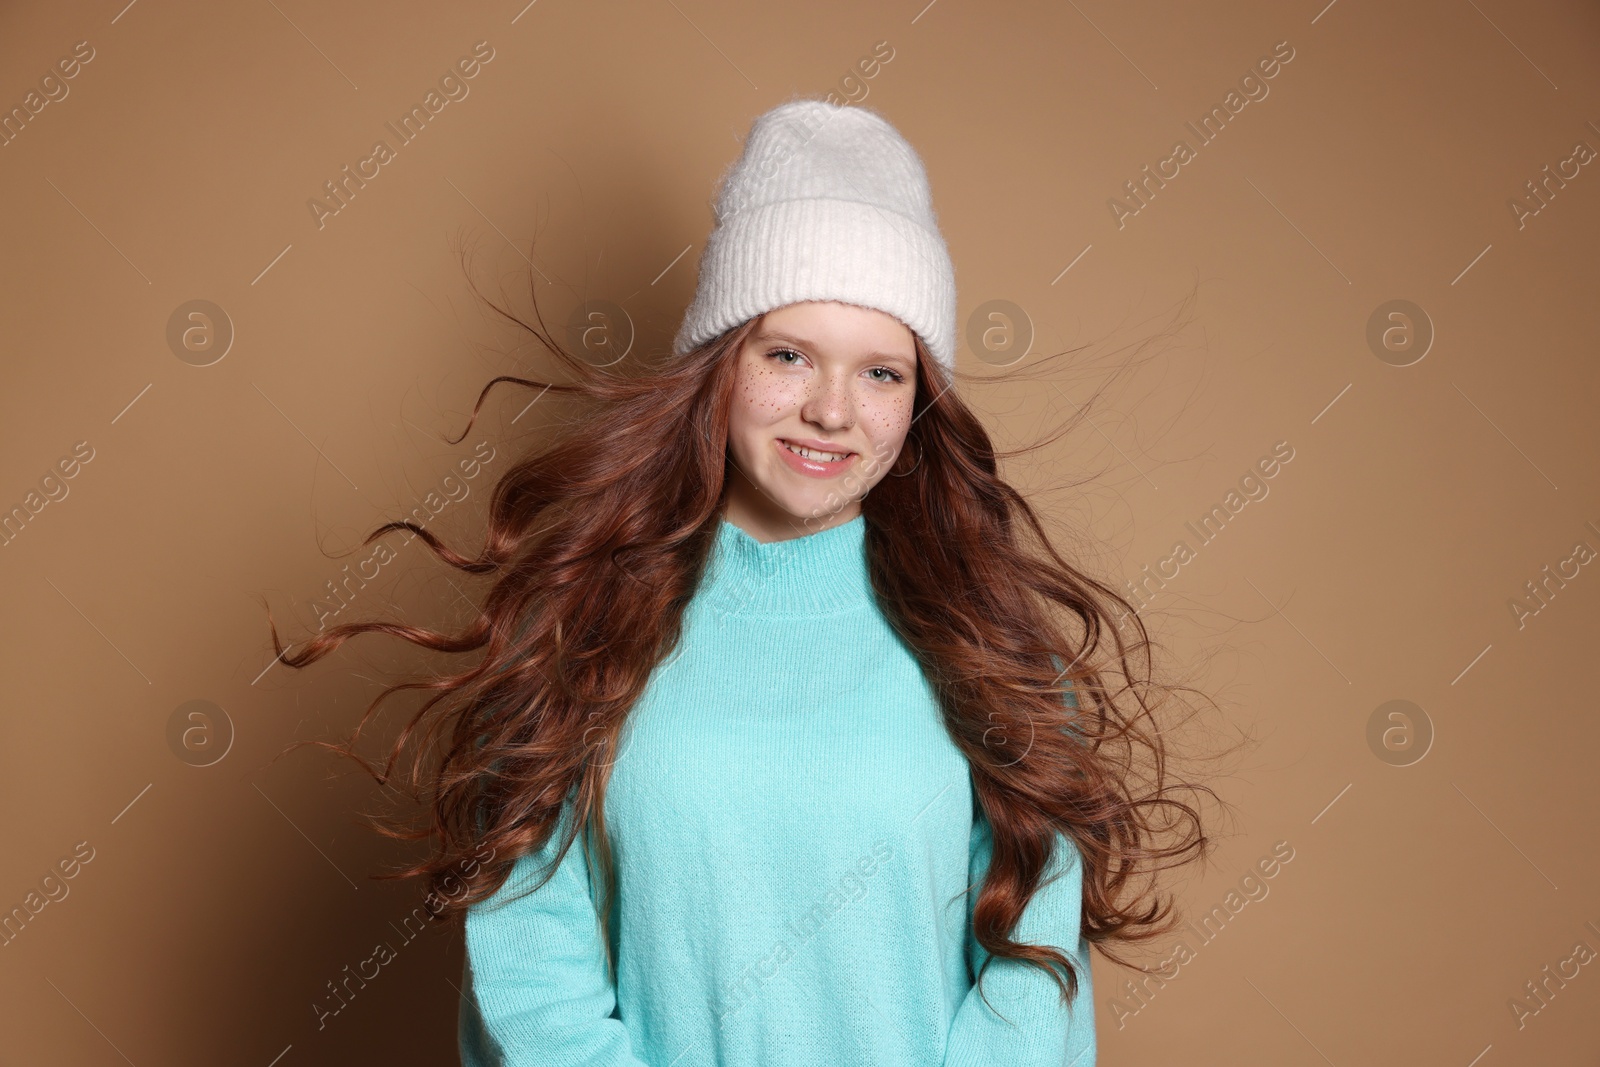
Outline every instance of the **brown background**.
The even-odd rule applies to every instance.
[[[111,3],[10,5],[0,17],[0,105],[11,109],[82,39],[96,55],[0,154],[4,370],[0,507],[20,506],[78,441],[94,454],[0,551],[5,687],[3,910],[20,906],[79,841],[94,855],[0,953],[6,1060],[90,1065],[453,1062],[458,940],[397,935],[417,887],[368,879],[410,853],[368,835],[353,814],[383,799],[372,782],[315,748],[272,758],[294,739],[343,737],[382,682],[427,662],[374,637],[304,672],[272,666],[263,602],[293,642],[315,632],[318,603],[371,528],[457,487],[432,527],[474,550],[487,489],[546,410],[508,390],[458,446],[475,391],[494,374],[536,369],[518,336],[482,313],[455,253],[464,244],[479,287],[526,312],[528,274],[558,330],[584,298],[624,307],[643,348],[665,347],[690,296],[713,185],[756,115],[792,95],[838,91],[884,112],[922,153],[957,270],[962,331],[985,300],[1010,300],[1033,326],[1035,354],[1095,341],[1046,387],[969,389],[1004,446],[1058,424],[1118,362],[1107,350],[1151,335],[1197,285],[1193,317],[1070,438],[1007,469],[1064,530],[1085,529],[1082,564],[1120,585],[1186,542],[1196,551],[1146,611],[1172,671],[1215,696],[1233,727],[1264,739],[1218,787],[1237,810],[1212,867],[1178,886],[1189,910],[1209,910],[1280,840],[1295,858],[1133,1016],[1113,1004],[1126,973],[1095,961],[1102,1064],[1594,1064],[1600,1056],[1600,961],[1589,963],[1520,1025],[1508,1002],[1584,944],[1600,952],[1593,684],[1600,573],[1585,565],[1520,626],[1510,603],[1582,543],[1600,549],[1593,310],[1600,162],[1586,165],[1521,226],[1508,202],[1582,142],[1600,148],[1596,9],[1581,3],[1266,4],[912,4],[565,3],[324,5]],[[495,50],[469,87],[320,229],[306,205],[481,40]],[[478,590],[410,545],[338,617],[460,622]],[[196,298],[220,305],[237,335],[220,361],[196,367],[168,347],[168,319]],[[169,722],[188,700],[213,701],[232,724],[231,748],[207,767],[169,742]],[[1295,55],[1211,145],[1187,131],[1281,40]],[[1368,319],[1395,298],[1418,304],[1437,335],[1420,361],[1368,347]],[[1282,440],[1295,454],[1212,543],[1187,530]],[[1107,202],[1182,137],[1197,156],[1120,229]],[[1368,721],[1389,700],[1412,701],[1434,735],[1424,757],[1368,744]],[[385,938],[399,955],[320,1031],[313,1003]],[[484,439],[497,453],[475,480],[442,481]],[[894,52],[870,80],[847,77],[881,40]],[[977,374],[998,360],[963,343],[959,365]]]

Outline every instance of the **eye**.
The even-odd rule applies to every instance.
[[[786,366],[797,366],[797,361],[805,358],[801,353],[789,348],[777,348],[766,353],[766,358],[775,360]],[[886,366],[879,366],[871,369],[869,373],[883,372],[888,378],[878,377],[873,380],[881,384],[897,384],[905,382],[905,377],[894,369]],[[784,356],[793,356],[794,360],[785,359]]]

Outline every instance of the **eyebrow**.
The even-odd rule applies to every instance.
[[[780,332],[769,330],[758,331],[755,339],[759,343],[773,341],[790,344],[810,350],[816,350],[818,346],[808,340],[791,336]],[[892,352],[871,351],[865,354],[872,359],[895,362],[902,362],[914,369],[916,365],[916,358],[914,350],[909,356],[902,353]]]

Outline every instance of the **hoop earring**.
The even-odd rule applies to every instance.
[[[892,470],[889,472],[891,476],[902,477],[907,476],[914,472],[920,464],[922,453],[921,446],[917,443],[915,438],[910,438],[911,443],[916,447],[916,460],[910,469],[902,473],[897,473]]]

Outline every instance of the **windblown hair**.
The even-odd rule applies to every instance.
[[[431,841],[430,858],[379,878],[427,878],[430,915],[447,920],[500,888],[518,856],[545,846],[569,803],[573,812],[548,877],[582,830],[603,884],[597,913],[604,924],[615,888],[602,801],[620,730],[656,666],[675,651],[684,610],[700,582],[725,504],[729,407],[741,345],[760,320],[745,323],[680,357],[602,365],[568,352],[550,336],[534,299],[536,327],[489,301],[494,310],[530,333],[573,372],[569,383],[500,375],[484,385],[472,414],[499,383],[559,393],[580,405],[543,446],[508,470],[493,488],[483,548],[466,558],[414,522],[389,521],[363,542],[408,529],[450,567],[494,578],[475,619],[456,635],[396,622],[351,622],[312,637],[292,655],[271,635],[283,663],[305,668],[359,633],[384,633],[444,654],[483,653],[473,665],[454,673],[390,685],[370,704],[347,742],[306,741],[354,759],[386,786],[409,741],[416,740],[406,782],[425,817],[419,825],[377,826],[391,839]],[[1156,717],[1174,687],[1151,681],[1150,641],[1138,612],[1120,594],[1060,556],[1030,504],[1001,477],[989,434],[917,337],[918,383],[909,438],[890,471],[861,502],[872,586],[880,609],[917,657],[940,701],[947,732],[969,760],[975,792],[993,832],[992,859],[974,910],[974,936],[990,954],[1035,964],[1051,974],[1069,1000],[1080,987],[1075,962],[1061,950],[1009,940],[1051,861],[1057,831],[1071,836],[1083,858],[1082,936],[1116,962],[1136,967],[1113,947],[1160,936],[1180,922],[1172,903],[1158,895],[1156,872],[1204,857],[1213,845],[1186,795],[1213,791],[1175,779],[1168,765],[1170,732]],[[381,772],[354,751],[364,725],[389,695],[412,688],[433,693],[400,732]],[[640,441],[670,442],[672,447],[616,447]]]

